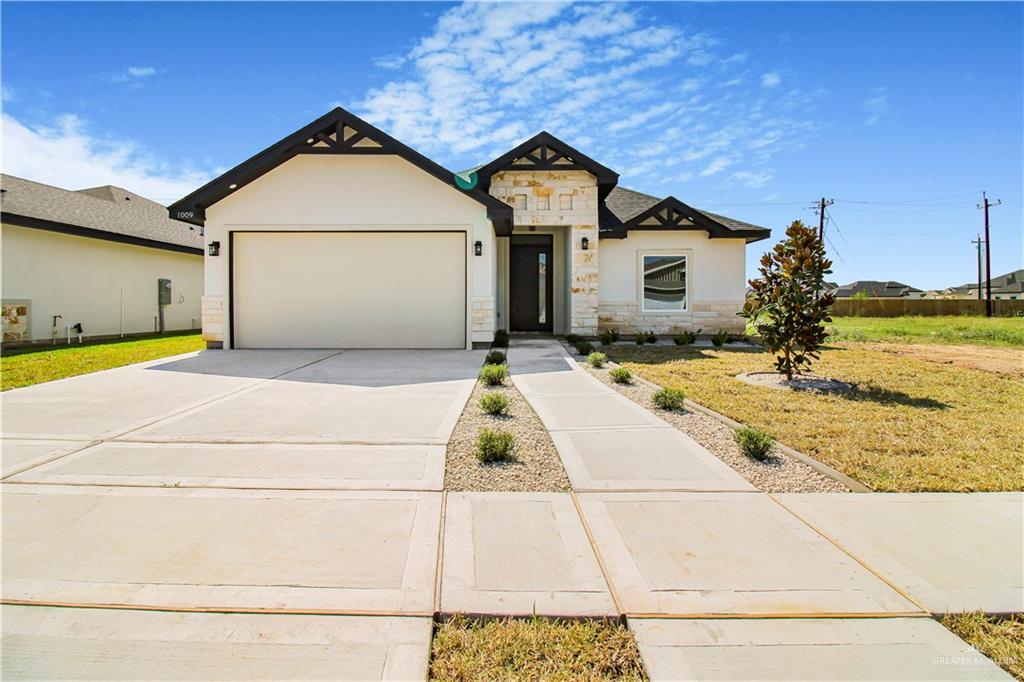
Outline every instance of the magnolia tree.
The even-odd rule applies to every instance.
[[[741,313],[757,331],[769,352],[776,356],[775,367],[789,379],[796,373],[807,370],[819,356],[818,351],[827,336],[823,323],[831,321],[830,312],[835,297],[830,293],[822,293],[825,275],[831,272],[831,262],[825,258],[824,246],[813,229],[798,220],[792,223],[786,231],[786,239],[776,245],[772,251],[764,254],[760,262],[760,278],[749,282],[752,290]]]

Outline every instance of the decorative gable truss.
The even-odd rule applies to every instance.
[[[504,171],[559,171],[576,170],[589,172],[595,177],[600,197],[605,197],[618,182],[618,174],[545,131],[538,134],[487,164],[476,169],[480,186],[485,190],[489,187],[492,175]]]
[[[461,186],[455,174],[395,139],[366,121],[340,108],[335,109],[288,136],[168,207],[171,218],[197,225],[204,225],[206,208],[290,159],[303,154],[377,154],[398,156],[483,205],[499,236],[509,236],[512,231],[512,208],[491,196],[484,190],[470,186]]]
[[[625,238],[628,232],[633,230],[650,231],[693,230],[706,231],[709,238],[743,238],[756,235],[745,230],[731,229],[714,219],[671,196],[670,196],[622,223],[608,212],[609,221],[602,223],[602,237],[613,238]],[[763,236],[758,231],[757,236]]]
[[[572,157],[571,152],[566,151],[553,144],[545,142],[523,155],[511,161],[505,170],[590,170],[587,166],[579,163]]]

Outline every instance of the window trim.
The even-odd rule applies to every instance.
[[[640,313],[648,315],[677,315],[690,313],[690,301],[692,293],[692,275],[691,270],[692,250],[686,249],[650,249],[637,251],[637,296]],[[649,256],[664,257],[680,257],[684,259],[686,271],[684,304],[682,308],[669,310],[661,309],[650,310],[645,307],[644,284],[644,259]]]

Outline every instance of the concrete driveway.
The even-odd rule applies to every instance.
[[[96,373],[3,394],[4,675],[91,676],[99,662],[129,651],[150,651],[154,675],[169,664],[181,678],[217,676],[217,671],[196,661],[229,660],[280,647],[299,667],[252,666],[252,677],[302,677],[302,661],[314,658],[361,678],[422,678],[426,672],[436,582],[445,445],[473,387],[483,353],[459,351],[210,351]],[[95,621],[104,625],[88,643],[68,635]],[[335,613],[365,615],[368,630]],[[131,669],[145,678],[145,662],[137,662]],[[380,639],[372,650],[364,646],[370,634]],[[45,661],[37,655],[41,641],[48,643]],[[234,631],[245,633],[217,639],[212,633]],[[278,614],[255,621],[245,613]]]

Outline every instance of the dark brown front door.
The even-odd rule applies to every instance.
[[[551,331],[553,327],[553,286],[552,239],[550,235],[531,235],[511,238],[510,265],[510,331]]]

